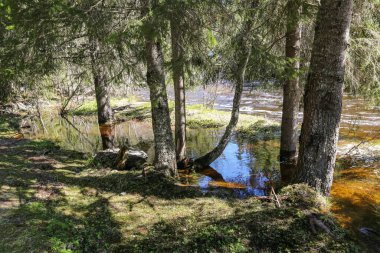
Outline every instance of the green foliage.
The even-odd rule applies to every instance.
[[[21,116],[20,115],[10,114],[2,114],[4,115],[0,115],[0,137],[3,136],[8,136],[17,132],[19,129],[21,118]]]
[[[380,104],[380,64],[380,22],[379,18],[380,14],[380,2],[367,0],[365,1],[355,1],[354,15],[353,18],[351,32],[350,46],[348,50],[346,73],[346,90],[355,95],[361,95],[370,100],[376,104]]]

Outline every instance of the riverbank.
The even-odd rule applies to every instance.
[[[252,141],[267,140],[278,138],[280,137],[280,125],[279,123],[261,116],[257,116],[246,114],[240,114],[236,132],[239,135]],[[225,111],[209,108],[201,104],[191,104],[186,107],[187,124],[187,128],[192,129],[197,129],[218,128],[227,126],[229,122],[231,115],[230,111]],[[151,121],[151,108],[149,102],[137,102],[135,99],[131,104],[131,99],[114,99],[112,102],[114,109],[116,122],[123,122],[132,120],[143,121]],[[96,105],[95,101],[89,101],[69,113],[76,115],[88,116],[96,114]],[[170,101],[169,106],[171,121],[174,124],[174,103]]]
[[[84,252],[243,252],[259,251],[264,252],[361,252],[360,246],[351,239],[349,234],[339,227],[313,192],[303,187],[296,191],[290,189],[280,194],[281,208],[277,207],[275,203],[252,198],[242,200],[231,197],[228,190],[215,194],[205,193],[194,187],[181,187],[174,181],[161,178],[155,174],[149,174],[145,177],[139,172],[118,171],[91,168],[89,157],[83,153],[62,149],[52,141],[30,140],[22,138],[9,122],[12,118],[2,115],[0,122],[1,135],[0,142],[0,179],[1,189],[0,226],[0,252]],[[316,228],[315,233],[310,223],[310,216],[320,220],[328,227],[333,235],[328,235],[325,230]]]

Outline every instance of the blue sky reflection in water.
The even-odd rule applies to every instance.
[[[263,196],[267,194],[269,179],[263,171],[264,168],[256,167],[256,162],[257,160],[249,149],[245,148],[241,148],[234,138],[227,146],[222,155],[217,160],[212,163],[210,167],[215,170],[214,174],[218,173],[218,178],[214,175],[212,177],[204,175],[199,178],[198,183],[201,189],[206,190],[211,187],[215,186],[220,187],[233,188],[238,197],[243,198],[252,195],[259,196]]]

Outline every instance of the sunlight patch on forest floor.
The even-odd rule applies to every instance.
[[[276,208],[275,203],[258,201],[255,197],[242,200],[234,198],[228,189],[221,190],[219,194],[203,193],[198,188],[181,187],[175,184],[175,180],[165,179],[154,173],[143,176],[140,171],[118,171],[91,167],[89,161],[83,153],[61,149],[54,142],[22,139],[18,140],[4,135],[0,140],[2,155],[0,159],[0,197],[2,204],[0,226],[0,252],[28,252],[32,251],[67,252],[195,252],[251,252],[255,250],[274,251],[316,251],[330,250],[337,251],[353,251],[359,247],[352,242],[347,233],[338,227],[329,214],[319,212],[317,207],[313,203],[300,206],[299,201],[294,202],[284,200],[281,208]],[[327,223],[337,238],[333,238],[320,231],[315,235],[310,228],[308,215],[314,212]],[[54,161],[51,166],[46,166],[46,161]],[[300,198],[312,199],[308,194]]]

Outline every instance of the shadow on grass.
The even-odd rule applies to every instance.
[[[107,199],[101,196],[92,198],[80,205],[76,213],[65,212],[65,207],[71,204],[71,199],[67,199],[64,188],[65,174],[75,174],[80,172],[87,162],[83,158],[83,154],[72,151],[62,150],[49,141],[41,141],[17,140],[5,138],[0,138],[0,215],[1,219],[0,224],[0,252],[106,252],[112,244],[120,242],[122,236],[117,223],[113,220]]]
[[[335,240],[322,233],[313,235],[303,211],[292,207],[277,210],[272,203],[264,204],[257,201],[250,208],[234,199],[205,195],[197,189],[177,186],[173,181],[161,177],[153,173],[144,178],[140,172],[112,171],[104,169],[96,170],[88,166],[89,162],[83,158],[83,153],[61,149],[49,141],[16,140],[2,137],[0,143],[0,213],[0,239],[0,252],[148,252],[252,252],[256,251],[267,252],[293,251],[304,252],[314,250],[327,251],[332,250],[355,249],[345,238],[345,234],[335,227],[341,239]],[[154,216],[160,216],[165,204],[174,209],[185,204],[190,199],[195,201],[190,208],[198,209],[192,216],[186,215],[156,220],[143,229],[139,236],[134,229],[132,234],[125,232],[133,222],[133,215],[127,212],[139,212],[139,204],[144,203],[146,210],[151,209]],[[227,216],[222,213],[206,214],[202,206],[210,202],[202,202],[202,198],[211,201],[216,198],[235,210],[233,214]],[[112,196],[120,197],[124,195],[130,196],[121,202],[125,218],[116,220],[119,206],[109,203]],[[154,198],[158,198],[162,202],[157,202]],[[213,208],[207,207],[208,212]]]
[[[291,219],[289,217],[297,216],[297,209],[291,209],[281,210],[268,207],[267,209],[251,211],[245,212],[241,214],[237,213],[231,217],[207,221],[198,220],[190,221],[186,219],[178,219],[167,221],[161,221],[155,224],[146,236],[128,241],[119,245],[115,249],[116,252],[230,252],[344,252],[359,252],[359,248],[342,239],[346,236],[338,227],[334,227],[333,232],[340,235],[335,240],[324,234],[314,234],[308,231],[309,222],[302,214],[295,218]]]

